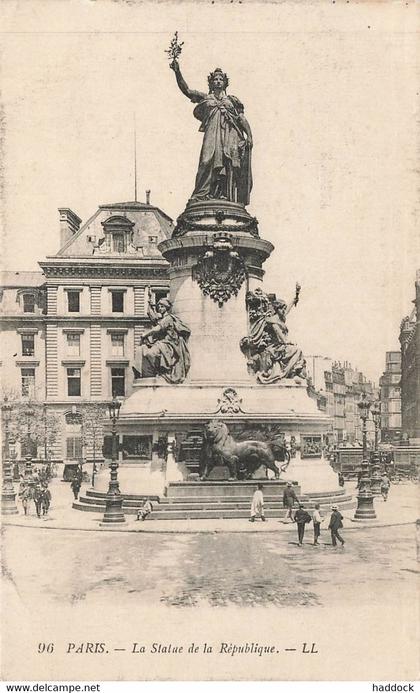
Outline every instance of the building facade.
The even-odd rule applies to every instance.
[[[420,329],[419,325],[420,305],[420,269],[416,274],[414,307],[410,315],[405,317],[401,322],[399,339],[401,346],[401,413],[402,439],[420,442]]]
[[[381,441],[388,443],[399,443],[401,435],[401,352],[397,351],[388,351],[386,355],[384,372],[379,381],[380,387],[381,413]]]
[[[369,400],[372,401],[378,397],[378,391],[374,384],[365,377],[363,373],[352,367],[350,363],[346,361],[342,363],[320,355],[306,357],[308,373],[311,379],[311,385],[317,398],[319,407],[333,420],[331,435],[332,441],[336,444],[347,443],[351,445],[362,441],[362,436],[358,406],[362,394],[366,393]],[[368,436],[370,440],[374,440],[374,423],[368,419]]]
[[[113,397],[126,397],[131,393],[133,381],[131,362],[142,333],[150,323],[148,312],[149,301],[154,303],[168,294],[167,264],[156,247],[160,242],[170,237],[173,227],[172,220],[149,200],[145,203],[135,202],[103,205],[83,224],[78,216],[68,208],[60,208],[60,248],[57,254],[40,262],[41,272],[3,272],[0,294],[2,343],[1,382],[3,395],[20,404],[43,405],[44,416],[54,416],[60,432],[55,438],[47,455],[52,459],[68,461],[92,457],[92,434],[89,439],[83,429],[87,427],[86,412],[92,429],[94,420],[103,417],[104,405]],[[22,445],[18,445],[18,456],[23,454]],[[38,457],[44,456],[44,450],[38,449]]]

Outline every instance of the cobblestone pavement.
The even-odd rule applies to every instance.
[[[416,524],[369,529],[345,522],[345,549],[331,547],[327,530],[322,531],[320,548],[311,545],[312,532],[308,530],[303,548],[297,545],[295,528],[285,528],[278,524],[279,532],[135,533],[67,530],[46,531],[41,527],[3,526],[3,581],[1,614],[4,637],[2,663],[6,679],[142,680],[147,679],[266,679],[281,680],[372,679],[410,680],[418,669],[418,653],[410,644],[416,642],[419,564],[416,559]],[[274,644],[277,654],[265,657],[178,656],[132,655],[133,643],[145,643],[148,653],[154,642],[187,645],[193,642],[212,642],[215,652],[220,651],[220,642]],[[66,655],[70,643],[83,649],[85,643],[105,642],[106,655]],[[53,643],[54,653],[47,656],[39,653],[40,643]],[[301,655],[305,643],[316,643],[317,655]]]
[[[6,580],[11,580],[24,603],[30,604],[34,598],[70,605],[81,602],[99,604],[110,594],[120,604],[163,604],[169,607],[275,605],[279,607],[318,607],[342,602],[360,604],[385,601],[390,590],[398,590],[400,594],[415,599],[419,565],[416,560],[415,525],[349,531],[345,547],[332,548],[328,531],[323,531],[321,546],[315,547],[311,544],[312,532],[307,530],[307,543],[299,548],[294,532],[274,534],[196,534],[170,535],[107,533],[99,542],[97,533],[71,531],[61,532],[47,532],[33,528],[3,527],[3,565]]]

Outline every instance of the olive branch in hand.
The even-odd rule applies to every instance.
[[[164,51],[168,54],[168,58],[171,62],[171,66],[175,62],[176,62],[178,58],[182,51],[182,47],[184,44],[184,42],[178,43],[178,32],[176,31],[168,49]]]

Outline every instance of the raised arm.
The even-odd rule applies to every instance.
[[[177,83],[180,90],[183,94],[193,102],[197,103],[203,100],[206,95],[202,92],[190,89],[182,75],[178,61],[175,58],[170,64],[171,69],[174,71]]]
[[[155,325],[158,321],[160,317],[156,309],[156,305],[153,303],[152,299],[152,295],[151,290],[149,285],[145,288],[147,289],[148,303],[147,310],[147,314],[151,322]]]
[[[294,298],[292,300],[288,305],[285,311],[285,316],[289,313],[293,306],[296,306],[299,300],[299,296],[301,288],[301,287],[297,282],[296,285],[296,289]]]

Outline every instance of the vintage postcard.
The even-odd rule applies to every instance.
[[[1,677],[3,681],[414,681],[419,668],[420,281],[418,198],[418,7],[414,1],[142,2],[134,0],[5,0],[2,4],[2,165],[1,382],[2,500]]]

